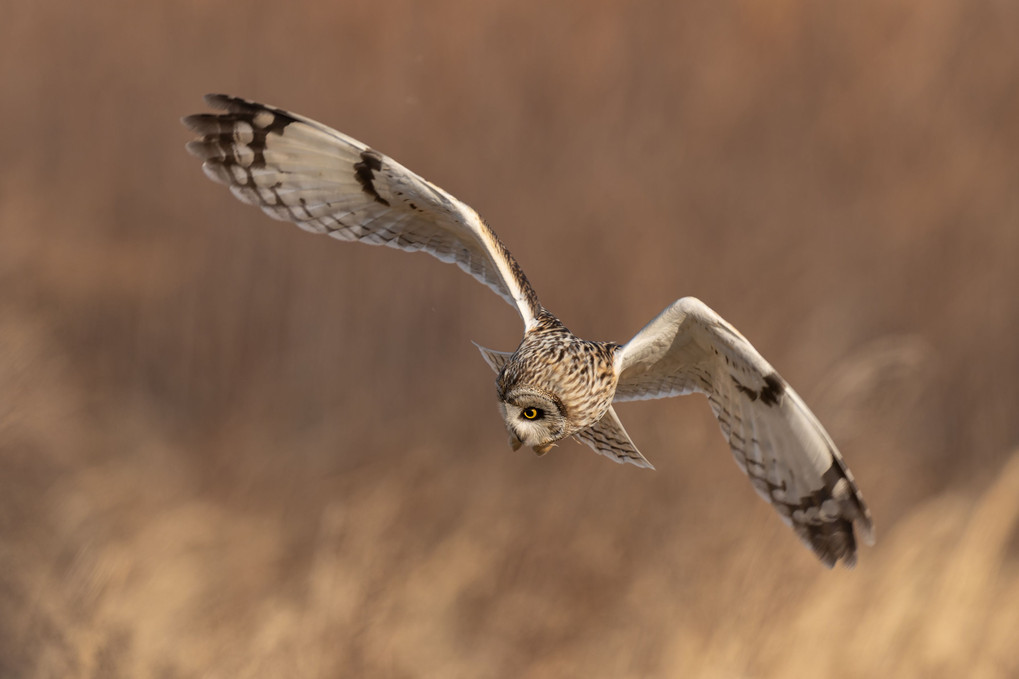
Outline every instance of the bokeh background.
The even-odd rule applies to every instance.
[[[0,26],[0,677],[1007,677],[1019,675],[1019,159],[1019,4],[1000,0],[711,2],[367,1],[84,3],[10,3]],[[515,253],[547,305],[581,336],[624,341],[675,297],[696,294],[740,328],[811,404],[844,452],[873,511],[879,537],[853,570],[825,570],[757,496],[736,468],[702,397],[623,405],[620,417],[657,472],[617,466],[570,441],[542,459],[507,448],[489,371],[470,342],[512,350],[521,332],[515,311],[456,269],[424,256],[343,244],[272,221],[207,180],[183,147],[190,135],[178,122],[212,90],[288,107],[363,139],[476,207]]]

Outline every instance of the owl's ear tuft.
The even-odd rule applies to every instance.
[[[510,352],[502,352],[489,349],[481,346],[474,342],[471,342],[478,348],[487,364],[498,374],[503,368],[513,354]]]

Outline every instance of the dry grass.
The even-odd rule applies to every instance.
[[[1019,50],[1009,32],[1019,14],[1009,3],[717,3],[631,8],[596,1],[582,14],[568,3],[311,3],[244,11],[214,4],[108,5],[82,13],[74,3],[21,3],[0,26],[0,155],[0,521],[0,677],[796,677],[800,676],[1005,677],[1019,675],[1019,453],[1018,306],[1019,186]],[[581,335],[622,340],[682,293],[700,296],[740,327],[819,412],[852,464],[876,517],[879,540],[853,571],[822,569],[740,478],[701,399],[642,404],[620,409],[627,427],[659,472],[619,468],[568,444],[541,460],[505,450],[488,371],[467,340],[509,349],[520,333],[511,310],[457,271],[423,257],[342,245],[279,228],[208,183],[185,152],[177,117],[195,110],[206,90],[225,90],[292,107],[364,138],[478,207],[515,251],[548,306]]]

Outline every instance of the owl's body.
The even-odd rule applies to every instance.
[[[259,206],[273,218],[294,222],[303,229],[340,239],[427,253],[456,265],[489,287],[518,310],[525,325],[523,340],[512,354],[478,347],[496,374],[497,396],[513,449],[527,445],[541,456],[559,441],[572,436],[614,461],[652,467],[629,437],[612,408],[614,402],[667,397],[697,392],[706,395],[735,459],[757,490],[827,566],[856,563],[855,521],[866,541],[873,541],[871,516],[834,443],[802,400],[739,332],[699,300],[686,296],[668,307],[624,345],[578,339],[543,306],[511,253],[475,211],[446,192],[360,142],[312,120],[276,108],[224,95],[209,95],[207,102],[225,113],[189,115],[183,122],[201,136],[187,147],[204,160],[203,168],[210,178],[228,185],[239,200]]]
[[[543,310],[535,327],[527,331],[519,347],[498,371],[496,382],[500,403],[515,409],[538,408],[544,416],[540,419],[553,421],[552,426],[540,427],[548,430],[544,436],[536,438],[534,429],[542,423],[518,418],[503,410],[513,446],[528,445],[541,455],[556,441],[572,436],[600,421],[611,405],[614,396],[617,379],[613,361],[617,344],[582,340],[574,335],[551,313]]]

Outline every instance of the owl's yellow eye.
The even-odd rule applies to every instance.
[[[523,410],[520,414],[526,419],[531,420],[535,420],[540,416],[542,411],[534,407],[530,407]]]

